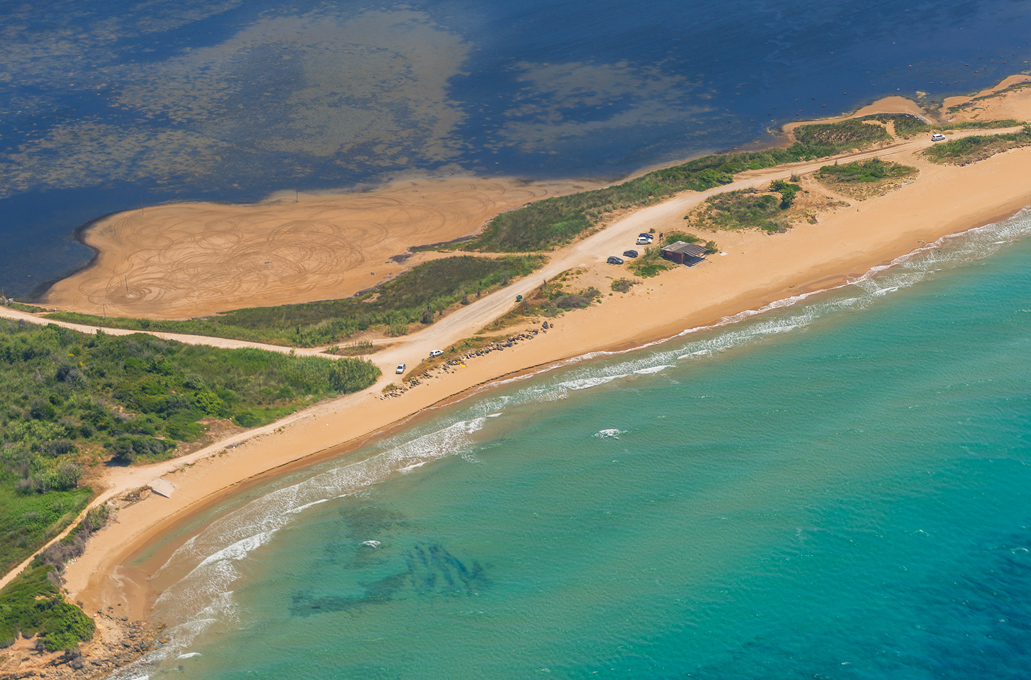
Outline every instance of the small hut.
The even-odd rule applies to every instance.
[[[661,253],[662,258],[679,264],[693,265],[704,260],[706,252],[704,247],[696,244],[689,244],[682,241],[677,241],[662,248]]]

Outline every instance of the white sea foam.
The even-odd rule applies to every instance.
[[[368,540],[361,543],[361,545],[366,547],[377,548],[381,545],[380,541],[374,540]]]
[[[197,652],[191,652],[187,653],[181,654],[177,657],[177,660],[181,659],[185,659],[197,657],[201,656],[201,653]]]
[[[664,370],[672,366],[669,364],[661,364],[661,365],[644,368],[633,371],[633,373],[641,375],[655,374]]]
[[[214,521],[204,530],[184,543],[166,562],[158,573],[168,570],[188,571],[187,575],[164,591],[155,604],[156,615],[163,619],[181,622],[166,632],[170,640],[115,676],[126,680],[145,670],[183,655],[195,639],[213,624],[223,626],[237,619],[237,609],[233,599],[233,589],[241,575],[235,564],[272,540],[278,531],[295,520],[299,513],[335,498],[353,494],[394,474],[415,469],[432,460],[459,453],[471,445],[470,435],[481,429],[487,418],[476,417],[454,422],[440,429],[412,438],[395,437],[384,442],[366,459],[327,470],[296,483],[264,495]],[[370,546],[377,542],[371,541],[364,544]]]
[[[621,430],[614,428],[599,430],[594,436],[598,438],[610,438],[619,439],[619,435],[626,433],[626,431]]]

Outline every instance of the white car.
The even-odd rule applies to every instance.
[[[434,358],[442,355],[444,351],[438,350],[432,350],[429,354],[429,358]]]
[[[636,245],[650,245],[653,241],[653,236],[646,234],[642,234],[637,238]]]
[[[397,366],[395,373],[399,375],[404,373],[406,369],[406,363],[402,363]]]
[[[945,135],[941,133],[933,133],[931,138],[932,142],[936,142],[943,141],[946,139]]]

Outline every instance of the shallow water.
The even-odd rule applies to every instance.
[[[155,0],[148,3],[53,1],[0,6],[0,289],[21,295],[87,261],[91,252],[71,239],[74,228],[107,213],[171,200],[253,201],[278,190],[349,187],[415,171],[551,177],[612,177],[658,163],[765,139],[768,127],[803,117],[831,115],[888,94],[944,96],[994,84],[1005,75],[1028,68],[1031,9],[1025,1],[975,0],[912,3],[803,0],[786,9],[775,3],[660,0],[635,9],[622,2],[480,2],[432,0],[380,6],[293,1],[274,3],[233,0]]]
[[[1031,486],[1031,306],[1031,214],[941,243],[831,293],[784,302],[782,308],[630,353],[600,357],[499,387],[341,463],[329,463],[252,492],[254,498],[219,518],[175,553],[165,568],[191,574],[164,592],[157,617],[172,624],[170,643],[120,676],[386,678],[522,678],[534,675],[733,678],[1020,678],[1031,668],[1031,537],[1028,490]]]

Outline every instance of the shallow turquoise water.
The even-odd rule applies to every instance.
[[[172,557],[172,566],[194,569],[159,602],[159,613],[173,624],[172,642],[124,677],[173,673],[199,678],[522,678],[539,675],[662,678],[1019,678],[1031,669],[1031,452],[1031,272],[1031,216],[963,236],[838,291],[629,354],[599,358],[501,387],[368,451],[360,461],[297,474],[217,521]]]

